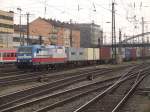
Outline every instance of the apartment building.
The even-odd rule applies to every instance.
[[[39,36],[38,35],[42,36],[42,40],[43,39],[45,44],[57,45],[61,45],[67,47],[74,47],[79,48],[80,46],[80,30],[72,25],[72,24],[62,22],[54,20],[41,18],[40,17],[30,23],[30,35],[35,35]]]
[[[9,12],[0,10],[0,48],[8,47],[12,47],[12,43],[11,45],[12,41],[12,36],[14,32],[14,12],[10,11]]]
[[[80,24],[73,24],[76,26],[80,29],[80,37],[81,35],[80,42],[80,46],[85,48],[94,47],[98,47],[100,43],[101,46],[103,43],[103,31],[100,26],[101,25],[99,25],[92,23],[82,23]]]

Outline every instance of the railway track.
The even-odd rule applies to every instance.
[[[53,112],[55,111],[64,112],[63,110],[65,110],[65,112],[73,112],[75,109],[75,112],[77,108],[77,112],[78,111],[77,107],[78,109],[79,105],[83,104],[84,105],[86,99],[88,98],[88,100],[92,100],[92,96],[93,97],[99,95],[99,93],[103,93],[107,87],[103,89],[100,89],[99,87],[98,91],[92,91],[92,93],[90,94],[88,94],[90,92],[88,92],[86,93],[81,95],[82,94],[77,95],[73,97],[67,98],[54,104],[50,105],[48,105],[33,112],[46,112],[48,111]],[[89,112],[95,112],[94,110],[90,110]],[[82,110],[82,112],[84,112],[87,110]],[[85,96],[86,94],[87,94],[87,96]],[[105,111],[108,112],[110,111]],[[91,99],[89,99],[90,97]],[[62,106],[63,104],[63,108]],[[77,99],[79,100],[76,100]]]
[[[20,76],[18,75],[22,75],[26,73],[26,74],[32,72],[32,73],[36,71],[26,69],[24,70],[15,69],[11,70],[11,71],[7,69],[7,70],[4,71],[0,69],[1,73],[0,75],[0,79],[4,78],[4,81],[6,79],[10,79],[11,81],[11,77],[16,77],[17,80],[17,75]],[[58,69],[48,71],[48,72],[53,73],[64,71],[68,70],[72,70],[74,68],[65,68],[67,69],[62,69],[56,70]],[[128,67],[132,67],[134,65],[132,64],[126,64],[128,65],[124,65],[116,68],[121,69]],[[76,68],[77,69],[88,68],[92,69],[90,68],[95,68],[93,66],[91,67],[86,67]],[[47,72],[43,70],[42,70],[42,72]],[[38,72],[37,70],[36,74]],[[105,68],[104,66],[103,68]],[[111,68],[113,68],[112,66]]]
[[[16,65],[14,64],[2,64],[4,65],[0,65],[0,70],[2,74],[0,74],[0,76],[4,76],[5,74],[8,75],[14,72],[14,73],[17,72],[15,73],[19,72],[24,71],[26,72],[27,71],[34,72],[32,71],[36,72],[34,70],[29,68],[30,69],[20,69],[16,68]],[[49,71],[53,72],[57,72],[66,70],[70,70],[76,68],[83,68],[88,66],[80,66],[74,67],[70,66],[66,68],[65,67],[53,68],[49,69]],[[43,69],[36,70],[39,71],[45,71],[44,67]],[[91,67],[93,66],[92,64]],[[47,69],[46,70],[47,72]]]
[[[4,109],[3,110],[2,112],[9,112],[21,107],[27,105],[31,104],[32,103],[29,103],[34,101],[29,101],[31,102],[21,104],[19,103],[26,100],[32,98],[38,97],[42,95],[42,96],[48,94],[53,91],[57,89],[62,88],[65,86],[71,85],[71,84],[75,83],[79,83],[80,81],[87,80],[87,76],[91,75],[92,74],[93,74],[95,78],[95,76],[100,76],[98,75],[106,73],[109,71],[102,71],[104,72],[97,70],[99,71],[93,71],[88,73],[84,73],[79,75],[67,78],[59,80],[55,82],[50,83],[34,88],[32,88],[22,91],[12,94],[5,96],[1,96],[0,101],[2,101],[0,107],[0,109]],[[96,88],[93,91],[91,87],[91,90],[88,92],[94,92],[96,90],[100,90]],[[18,105],[11,107],[14,103],[15,104],[18,103],[20,104]],[[114,80],[116,78],[116,79],[120,77],[117,77],[113,78],[108,80]],[[103,88],[105,88],[105,86],[100,86]],[[89,85],[85,87],[91,86]],[[135,67],[131,68],[134,69],[134,68]],[[83,93],[86,94],[86,92]],[[81,87],[80,89],[82,90]],[[131,72],[130,74],[132,74]],[[104,80],[103,82],[105,82]],[[109,87],[109,84],[108,85]]]
[[[19,70],[20,69],[15,69],[11,71],[8,71],[8,66],[6,71],[0,69],[1,72],[0,77],[1,78],[9,76],[8,77],[10,76],[14,76],[18,74],[19,76],[19,74],[23,74],[29,72],[38,72],[38,71],[34,71],[29,69],[25,69]],[[39,71],[45,72],[55,73],[56,72],[61,72],[62,71],[75,69],[76,68],[67,68],[63,69],[61,68],[62,69],[57,70],[59,69],[45,70],[43,69]],[[79,68],[77,67],[76,69],[81,69],[84,68],[82,69],[87,68],[91,68],[89,69],[94,68],[93,66],[91,67],[83,67]],[[124,67],[128,66],[126,65],[127,66],[122,66]],[[131,66],[130,64],[129,66]]]
[[[22,74],[27,72],[31,72],[29,71],[23,71],[18,70],[9,72],[2,73],[0,74],[0,78],[2,78],[16,75],[19,74],[17,75]]]
[[[99,89],[103,89],[109,86],[116,80],[120,77],[120,76],[121,75],[117,76],[105,79],[106,80],[97,81],[90,84],[86,84],[78,87],[72,88],[70,88],[66,90],[54,93],[44,96],[31,100],[30,100],[26,102],[20,103],[20,101],[18,101],[18,105],[17,105],[10,107],[10,105],[7,105],[7,107],[9,108],[6,108],[6,106],[6,105],[0,106],[0,109],[4,108],[4,107],[7,109],[2,110],[2,112],[5,112],[14,111],[23,107],[29,107],[27,106],[32,105],[43,101],[51,98],[52,100],[51,104],[52,103],[52,101],[53,103],[55,98],[57,102],[58,100],[59,102],[60,98],[68,98],[70,95],[70,98],[73,94],[74,95],[76,96],[80,94],[82,95],[86,94],[90,92],[99,91]],[[46,93],[44,92],[40,94],[44,95]],[[98,85],[100,86],[97,86]],[[50,105],[50,102],[49,103]]]
[[[17,70],[17,67],[16,69],[15,64],[0,64],[0,71],[4,72],[13,71]],[[8,70],[8,68],[9,68],[9,69]]]
[[[81,70],[74,73],[64,73],[66,72],[62,73],[54,73],[52,74],[46,71],[44,72],[39,72],[25,73],[17,75],[5,77],[1,77],[0,80],[0,86],[6,86],[19,84],[24,83],[31,82],[35,82],[40,81],[46,79],[48,81],[52,81],[63,78],[68,76],[69,77],[74,76],[76,74],[86,72],[98,70],[99,71],[105,70],[110,71],[112,71],[112,69],[108,69],[104,68],[100,69],[98,68],[97,70],[97,68],[92,70],[91,69],[87,70]]]
[[[36,78],[40,77],[38,76],[44,72],[34,72],[30,73],[30,72],[25,73],[21,71],[19,73],[17,72],[12,72],[16,75],[8,76],[0,77],[0,84],[1,86],[12,85],[21,83],[26,82],[30,82],[33,78],[33,81],[36,81],[36,80],[34,80],[34,78],[37,79]]]
[[[150,71],[148,70],[149,68],[142,70],[138,72],[136,76],[128,78],[130,79],[124,82],[124,79],[118,80],[117,83],[114,84],[101,93],[99,94],[95,97],[81,106],[77,109],[76,109],[72,112],[100,112],[98,111],[105,112],[119,112],[119,110],[121,107],[125,102],[130,95],[133,94],[133,93],[135,89],[138,85],[143,79]]]
[[[52,71],[50,75],[49,71],[34,72],[28,71],[18,71],[16,72],[1,74],[5,76],[1,76],[0,79],[0,86],[6,86],[19,84],[23,83],[32,82],[36,82],[42,79],[43,78],[47,79],[51,79],[51,81],[55,80],[56,79],[60,79],[61,76],[62,78],[67,76],[66,73],[62,73],[58,74],[60,73],[57,74],[57,72]],[[75,73],[75,74],[88,71],[94,69],[92,70],[100,69],[98,68],[93,68],[91,69],[86,70],[82,69],[84,70],[79,70],[79,72]],[[124,66],[120,67],[116,68],[118,69],[114,68],[116,69],[113,68],[113,71],[114,70],[123,69],[127,67],[131,67],[129,66]],[[110,69],[108,68],[100,68],[104,70],[106,69],[109,70],[107,71],[112,70],[110,67]],[[141,67],[141,65],[137,65],[140,67]],[[74,74],[70,73],[68,74],[72,74],[72,75]]]
[[[9,66],[14,66],[16,64],[0,64],[0,68],[5,68]]]
[[[109,70],[95,70],[97,71],[93,71],[84,73],[80,73],[80,75],[70,76],[66,78],[51,82],[47,83],[46,83],[43,85],[31,88],[29,88],[25,90],[17,91],[17,92],[6,95],[0,96],[0,100],[1,102],[0,104],[2,104],[15,100],[13,99],[24,98],[31,97],[40,95],[43,92],[47,93],[53,90],[55,90],[68,85],[71,84],[75,83],[80,81],[87,80],[87,75],[88,77],[90,73],[91,75],[91,73],[95,75],[93,76],[99,75],[110,72]],[[50,76],[49,78],[51,79]],[[52,77],[54,77],[53,75]]]
[[[6,95],[0,96],[0,110],[2,110],[8,112],[12,111],[13,107],[16,105],[13,105],[18,103],[21,104],[21,102],[28,101],[30,99],[34,99],[34,98],[42,96],[48,94],[53,91],[67,86],[72,84],[81,82],[82,81],[87,80],[87,76],[89,79],[89,76],[93,78],[97,77],[101,75],[112,71],[112,69],[108,69],[104,68],[105,69],[95,69],[92,71],[85,70],[78,72],[79,75],[78,76],[76,72],[76,75],[72,74],[68,76],[70,77],[66,77],[66,73],[59,75],[61,74],[56,75],[56,74],[48,76],[43,77],[47,79],[50,81],[52,81],[36,87],[30,88],[12,93]],[[139,66],[134,66],[130,69],[134,70],[135,68],[139,68],[143,66],[139,65],[141,66],[137,65]],[[95,90],[100,90],[95,88],[92,92],[95,92]],[[102,88],[105,88],[105,86],[102,86]],[[9,82],[8,80],[7,78],[7,82]],[[132,72],[129,73],[132,74]],[[86,94],[86,93],[87,92],[83,93]],[[15,106],[18,107],[18,105]],[[38,78],[39,80],[39,75]],[[109,83],[108,86],[110,85]],[[25,80],[25,77],[24,78]],[[58,80],[59,79],[61,80]],[[54,81],[55,80],[57,81]],[[8,110],[10,111],[7,111]]]

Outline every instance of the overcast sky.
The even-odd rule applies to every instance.
[[[68,21],[71,19],[75,22],[85,23],[86,22],[90,23],[93,21],[97,24],[101,25],[101,26],[106,34],[111,32],[111,24],[105,23],[107,22],[111,22],[111,4],[112,0],[46,0],[46,4],[45,4],[45,0],[0,0],[0,10],[4,10],[8,11],[11,10],[15,12],[15,23],[19,23],[19,12],[16,10],[18,6],[20,8],[24,11],[21,12],[24,14],[27,12],[31,13],[30,20],[31,21],[32,21],[38,17],[52,18],[58,20],[64,21]],[[141,17],[144,16],[145,21],[150,21],[150,15],[149,17],[150,7],[150,0],[116,0],[116,6],[115,4],[116,14],[116,26],[117,26],[116,30],[117,32],[120,27],[124,33],[131,34],[129,35],[135,34],[141,31],[141,26],[140,21],[141,23]],[[23,24],[26,24],[26,18],[25,14],[22,18],[23,20]],[[149,30],[148,24],[145,24],[145,30]],[[45,7],[46,5],[46,14],[44,13],[45,11]],[[133,19],[134,16],[135,18]]]

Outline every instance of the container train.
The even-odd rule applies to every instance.
[[[21,46],[18,48],[17,55],[17,64],[18,68],[31,67],[35,68],[44,67],[50,68],[67,65],[80,65],[87,64],[98,63],[101,61],[102,61],[109,62],[111,59],[111,52],[110,48],[101,48],[101,54],[99,48],[66,48],[63,46],[58,46],[50,45],[46,46],[40,45],[32,45],[30,46]],[[101,56],[101,60],[100,59]]]
[[[17,51],[17,57],[16,64],[18,68],[23,68],[27,67],[30,68],[35,68],[35,69],[44,67],[45,68],[50,68],[62,66],[80,65],[84,65],[87,64],[87,65],[95,63],[108,63],[112,61],[112,51],[110,47],[92,48],[66,48],[63,46],[47,45],[49,46],[37,45],[31,45],[27,46],[20,46]],[[117,48],[117,58],[121,58],[122,59],[125,61],[135,60],[144,56],[146,57],[150,57],[150,53],[149,49],[139,48]]]

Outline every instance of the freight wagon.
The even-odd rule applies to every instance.
[[[140,48],[140,52],[141,58],[150,58],[150,52],[149,48],[143,47],[145,48]]]
[[[82,65],[83,63],[84,60],[85,62],[85,56],[84,49],[82,48],[77,48],[79,49],[75,48],[66,48],[66,52],[65,52],[67,56],[67,59],[65,64],[64,62],[65,65],[72,66],[75,64],[78,65]]]
[[[134,62],[137,58],[137,49],[135,48],[125,48],[124,51],[124,56],[123,57],[124,61],[129,61],[134,60]]]
[[[111,61],[112,57],[112,52],[110,47],[102,47],[99,49],[99,53],[100,57],[99,59],[100,59],[102,63],[109,63]]]
[[[42,66],[50,68],[62,65],[82,65],[89,64],[87,65],[94,63],[98,63],[100,60],[99,52],[99,48],[66,48],[62,46],[54,46],[48,45],[50,46],[35,45],[31,45],[33,46],[22,46],[18,48],[17,59],[17,64],[18,68],[30,67],[30,66],[34,68],[42,67]]]

